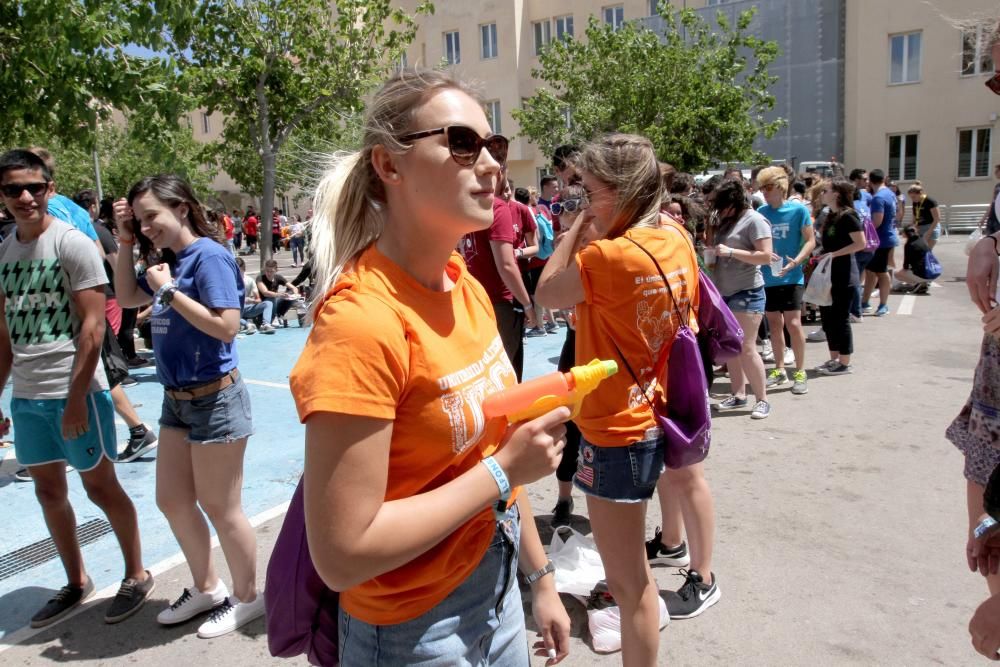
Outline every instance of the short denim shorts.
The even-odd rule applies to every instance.
[[[664,468],[665,440],[661,432],[656,428],[654,437],[625,446],[599,446],[588,442],[585,438],[581,439],[576,475],[574,477],[574,486],[585,494],[616,502],[633,503],[648,500],[652,497],[659,477]]]
[[[765,312],[766,298],[764,286],[761,287],[739,291],[731,295],[723,297],[725,302],[732,312],[739,313],[761,314]]]
[[[414,619],[397,624],[376,626],[353,617],[341,608],[339,612],[339,655],[341,667],[395,667],[399,665],[419,665],[423,667],[476,667],[488,665],[492,667],[527,667],[530,663],[521,594],[516,578],[520,539],[520,521],[517,505],[513,505],[503,520],[499,521],[492,541],[477,567],[456,589],[430,610]]]
[[[919,235],[922,237],[925,236],[931,225],[921,225],[917,227]],[[936,240],[940,239],[941,233],[941,228],[940,224],[936,226],[932,235],[932,240]]]
[[[250,397],[242,378],[238,377],[234,383],[212,394],[188,400],[177,400],[164,393],[159,423],[161,427],[171,428],[188,431],[187,440],[193,444],[227,443],[246,438],[253,434]]]

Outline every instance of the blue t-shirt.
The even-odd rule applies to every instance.
[[[861,201],[864,202],[865,206],[870,209],[870,205],[872,197],[872,194],[867,190],[861,190],[860,195],[861,193]]]
[[[788,263],[788,257],[794,258],[799,252],[804,244],[803,229],[810,227],[812,223],[809,211],[804,205],[796,201],[786,200],[780,208],[776,209],[767,204],[757,210],[771,224],[773,252],[781,257],[784,264]],[[769,265],[762,265],[762,271],[766,287],[789,285],[804,284],[804,275],[801,266],[794,268],[779,278],[773,275]]]
[[[209,382],[222,376],[238,366],[238,358],[235,341],[226,343],[199,330],[171,307],[154,304],[151,319],[152,336],[159,381],[166,387],[172,389]],[[242,309],[245,286],[240,272],[231,253],[222,245],[210,238],[200,238],[177,254],[177,260],[171,271],[180,292],[211,309]],[[137,282],[142,290],[154,295],[143,275]]]
[[[881,248],[890,248],[898,246],[898,237],[895,226],[896,208],[896,198],[893,192],[888,188],[883,186],[873,195],[870,204],[872,218],[879,213],[883,214],[883,222],[877,228]]]
[[[49,214],[73,226],[94,241],[99,239],[88,212],[70,199],[60,194],[56,194],[49,198],[47,209]]]

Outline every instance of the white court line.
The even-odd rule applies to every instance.
[[[84,604],[79,606],[66,616],[55,623],[44,628],[35,629],[28,626],[20,629],[0,639],[0,653],[13,647],[46,630],[54,627],[82,612],[114,596],[117,592],[120,584],[115,583],[99,591]],[[289,501],[262,512],[249,519],[251,526],[255,528],[285,513],[291,501]],[[163,573],[186,562],[182,553],[178,553],[147,568],[154,577]],[[217,536],[212,536],[211,545],[212,550],[219,545]]]
[[[900,304],[896,312],[897,315],[911,315],[913,311],[916,300],[915,296],[911,295],[907,295],[902,297]]]
[[[287,384],[277,383],[265,381],[258,380],[244,379],[244,383],[253,385],[284,389],[288,390],[291,387]]]

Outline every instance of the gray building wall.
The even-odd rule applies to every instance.
[[[835,155],[842,161],[844,152],[844,42],[845,0],[740,0],[697,10],[712,26],[716,25],[715,16],[722,11],[733,25],[739,13],[751,7],[758,9],[748,32],[762,39],[776,41],[781,54],[769,67],[770,73],[779,78],[770,89],[775,98],[775,108],[767,114],[767,119],[782,118],[788,122],[772,139],[759,138],[754,146],[774,159],[794,161],[796,165],[803,161],[826,160]],[[644,21],[653,29],[662,27],[662,19],[652,17]]]

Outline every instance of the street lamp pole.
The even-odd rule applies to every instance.
[[[98,152],[96,146],[92,152],[96,187],[97,198],[100,202],[103,198],[101,175]]]

